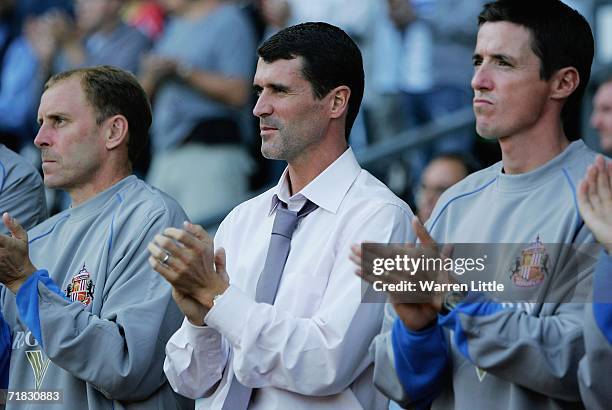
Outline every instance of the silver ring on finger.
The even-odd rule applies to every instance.
[[[165,252],[165,256],[164,257],[160,262],[165,265],[166,265],[168,261],[170,258],[171,254],[169,252]]]

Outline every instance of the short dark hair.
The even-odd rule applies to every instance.
[[[148,133],[152,120],[151,106],[146,93],[138,82],[134,75],[124,70],[106,65],[102,66],[79,68],[62,72],[51,77],[46,83],[44,89],[45,91],[60,82],[74,76],[79,76],[86,98],[96,112],[96,120],[99,125],[111,116],[119,114],[126,117],[128,124],[128,154],[129,160],[133,164],[146,148],[148,143]]]
[[[303,58],[302,74],[311,85],[316,98],[320,99],[327,95],[333,88],[344,85],[350,88],[351,92],[349,99],[345,130],[347,141],[362,100],[364,88],[364,73],[361,52],[353,40],[344,31],[337,27],[323,22],[308,22],[285,28],[274,35],[260,46],[257,51],[259,56],[266,62],[270,63],[280,59],[289,60],[299,57]]]
[[[531,48],[540,61],[540,79],[549,80],[554,73],[565,67],[575,67],[580,77],[579,87],[568,98],[563,108],[561,116],[567,137],[572,140],[579,139],[579,129],[582,98],[590,78],[592,64],[594,53],[594,43],[592,31],[586,19],[576,11],[559,0],[499,0],[485,5],[478,18],[479,27],[488,22],[500,22],[504,21],[524,26],[530,31],[532,39]]]

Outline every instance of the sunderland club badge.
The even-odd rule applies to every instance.
[[[90,274],[87,270],[84,263],[82,268],[78,273],[74,275],[71,281],[67,286],[65,291],[66,297],[70,299],[71,302],[77,301],[81,303],[85,308],[90,304],[94,297],[93,295],[95,286],[90,278]]]
[[[543,282],[548,271],[548,252],[538,236],[535,242],[531,243],[528,247],[521,252],[521,256],[516,258],[515,265],[512,270],[511,279],[514,284],[519,287],[532,287],[538,285]]]

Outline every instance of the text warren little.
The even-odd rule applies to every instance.
[[[414,292],[418,291],[423,292],[466,292],[470,291],[475,292],[504,292],[504,284],[493,281],[470,281],[470,283],[455,283],[451,284],[445,283],[438,283],[432,280],[428,281],[422,281],[414,282],[402,280],[398,283],[385,283],[381,281],[375,281],[373,285],[374,291],[389,292]]]

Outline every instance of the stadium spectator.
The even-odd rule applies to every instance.
[[[258,6],[262,19],[266,25],[266,29],[264,33],[264,39],[268,38],[280,30],[288,26],[291,15],[291,8],[288,0],[258,0]]]
[[[138,28],[148,36],[152,40],[157,40],[163,32],[164,28],[165,12],[163,8],[157,0],[130,0],[123,9],[123,19],[133,26]]]
[[[445,191],[468,175],[473,171],[472,167],[464,156],[460,154],[453,154],[449,153],[440,155],[434,158],[425,168],[421,177],[421,181],[416,194],[417,210],[417,214],[420,220],[424,222],[428,220],[439,198]]]
[[[402,49],[398,58],[402,65],[402,70],[399,80],[399,86],[402,92],[402,110],[407,126],[412,127],[423,125],[454,111],[469,107],[472,95],[468,85],[472,74],[471,59],[477,29],[473,23],[486,0],[390,0],[390,17],[402,35]],[[409,164],[410,180],[416,185],[425,166],[435,155],[446,152],[470,153],[473,147],[474,133],[468,130],[441,138],[428,145],[409,154]]]
[[[1,52],[0,95],[0,142],[14,151],[18,151],[31,141],[35,133],[35,126],[36,108],[41,89],[45,79],[40,79],[40,65],[34,47],[38,33],[33,32],[34,21],[41,15],[62,6],[66,11],[65,0],[42,0],[35,3],[27,1],[2,0],[0,4],[3,19],[0,23]]]
[[[154,117],[152,128],[153,155],[148,181],[176,198],[192,219],[198,221],[222,211],[245,197],[248,191],[249,175],[251,171],[251,161],[243,142],[248,140],[253,125],[246,105],[250,99],[250,79],[254,69],[256,44],[255,35],[248,18],[238,6],[227,0],[162,0],[162,4],[173,15],[164,33],[141,66],[140,79],[143,86],[152,98]]]
[[[15,150],[23,148],[35,134],[36,107],[44,83],[51,73],[79,66],[88,66],[108,64],[124,68],[134,72],[137,68],[141,53],[150,47],[150,41],[137,30],[122,23],[119,13],[123,0],[76,0],[76,24],[70,16],[72,3],[65,0],[44,0],[42,1],[23,1],[16,5],[15,20],[24,22],[23,30],[18,32],[7,47],[2,66],[0,89],[0,134],[2,141]]]
[[[593,111],[591,117],[591,125],[598,131],[599,135],[600,146],[603,152],[607,155],[612,155],[612,76],[611,76],[601,83],[598,88],[593,100]]]
[[[0,63],[2,62],[7,48],[14,37],[19,34],[19,22],[16,13],[14,0],[0,0]]]
[[[54,72],[85,66],[110,65],[136,73],[142,56],[151,47],[151,42],[141,31],[124,23],[121,18],[123,0],[75,0],[75,7],[76,16],[74,22],[68,14],[60,12],[48,12],[38,22],[39,35],[30,40],[39,43],[34,47],[42,64],[48,67]]]

